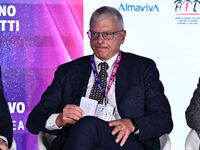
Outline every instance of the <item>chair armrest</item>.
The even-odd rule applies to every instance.
[[[168,134],[165,134],[163,135],[159,138],[160,142],[160,149],[163,150],[171,150],[171,142]]]
[[[198,135],[196,131],[195,130],[191,130],[187,136],[185,143],[185,150],[199,150],[200,140]]]
[[[15,142],[14,137],[12,143],[10,150],[17,150],[16,140]]]
[[[47,133],[45,133],[41,131],[40,131],[38,135],[38,146],[39,150],[49,150],[51,147],[53,141],[57,136],[56,135],[52,135]]]

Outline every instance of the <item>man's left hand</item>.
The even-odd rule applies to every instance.
[[[128,138],[130,133],[134,131],[135,128],[134,127],[130,119],[121,119],[119,120],[114,120],[109,122],[109,126],[111,127],[113,126],[114,128],[112,132],[112,135],[116,135],[114,134],[118,133],[118,135],[115,141],[116,143],[120,143],[119,142],[121,139],[120,146],[123,146]]]

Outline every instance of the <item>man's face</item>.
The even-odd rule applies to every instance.
[[[119,52],[120,48],[120,45],[124,42],[126,34],[126,31],[123,30],[123,31],[117,33],[112,36],[114,36],[113,39],[109,40],[105,40],[102,36],[102,34],[99,35],[98,39],[95,40],[91,39],[90,42],[91,47],[97,57],[103,61],[105,61],[107,60]],[[121,30],[117,21],[111,16],[106,16],[105,18],[97,20],[93,20],[92,24],[91,25],[91,30],[95,32],[116,32],[120,30]]]

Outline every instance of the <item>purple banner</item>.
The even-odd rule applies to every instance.
[[[17,144],[17,149],[22,150],[38,150],[37,139],[37,135],[33,135],[28,132],[25,126],[28,115],[35,105],[39,102],[41,95],[53,79],[54,72],[59,65],[77,58],[83,55],[83,0],[77,0],[32,0],[26,1],[28,0],[9,0],[0,1],[0,65],[2,69],[2,76],[4,87],[4,91],[13,121],[14,138]]]

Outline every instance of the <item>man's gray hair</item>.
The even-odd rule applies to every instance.
[[[124,25],[122,16],[118,10],[112,7],[106,6],[102,6],[104,7],[101,7],[95,10],[92,15],[90,19],[90,30],[91,28],[92,22],[95,20],[103,19],[109,15],[111,15],[118,23],[120,28],[123,29],[124,29]]]

